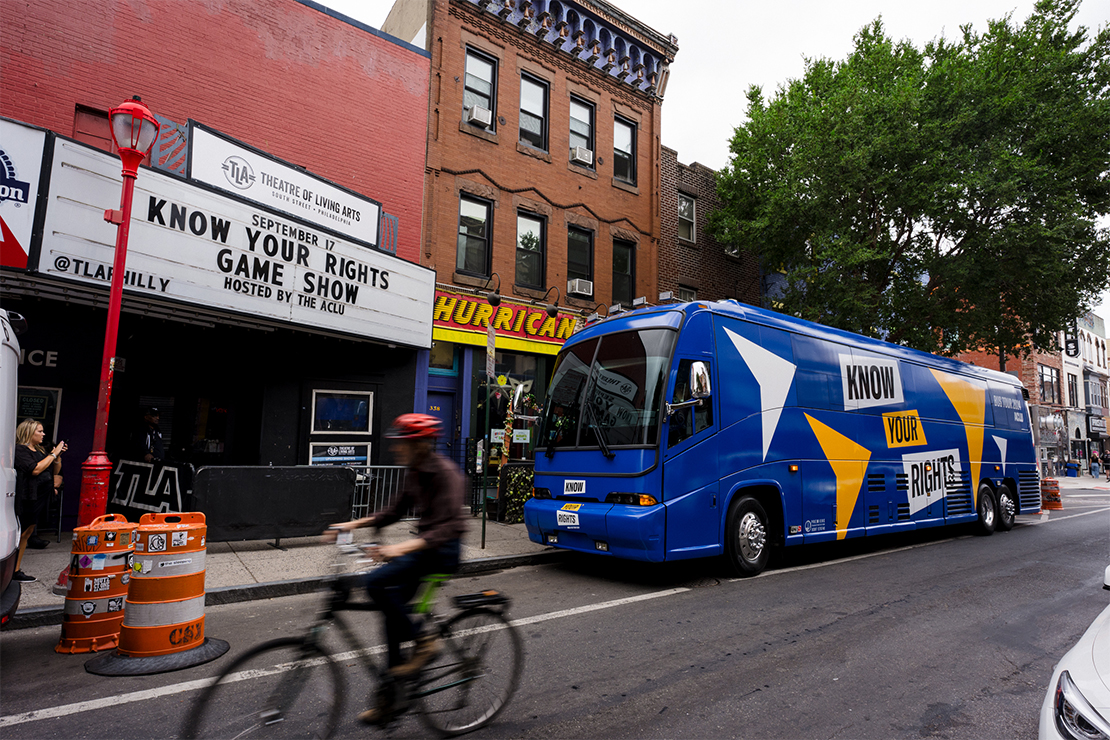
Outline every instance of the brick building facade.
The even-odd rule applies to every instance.
[[[629,304],[639,296],[655,303],[660,229],[660,145],[662,94],[668,67],[677,52],[676,40],[659,34],[604,0],[489,2],[485,0],[401,0],[408,9],[425,2],[426,42],[431,59],[423,263],[436,270],[439,289],[434,317],[432,366],[429,375],[429,411],[441,415],[459,440],[484,436],[486,319],[492,318],[497,334],[496,376],[499,380],[492,409],[493,428],[500,428],[505,402],[496,398],[519,391],[535,400],[543,397],[553,355],[582,319],[600,305]],[[482,314],[473,307],[496,287],[505,298],[496,312]],[[512,457],[528,455],[530,443],[513,448]],[[413,16],[394,7],[390,18]],[[553,319],[542,310],[557,301]],[[410,35],[418,24],[408,21]]]
[[[1092,313],[1079,318],[1076,326],[1057,337],[1063,352],[1033,352],[1022,358],[1007,358],[1007,371],[1020,378],[1029,394],[1028,403],[1042,472],[1047,475],[1066,475],[1066,462],[1074,462],[1073,471],[1084,475],[1091,470],[1090,464],[1095,452],[1100,459],[1110,454],[1110,440],[1106,433],[1106,419],[1110,414],[1110,393],[1107,386],[1108,371],[1104,321]],[[960,353],[957,359],[983,367],[999,369],[998,354],[981,351]]]
[[[348,449],[354,465],[380,462],[380,428],[396,415],[424,405],[414,397],[417,375],[426,376],[435,275],[416,264],[420,258],[429,61],[427,52],[305,0],[190,2],[5,3],[0,33],[0,101],[6,162],[20,160],[19,180],[40,169],[46,176],[62,157],[93,163],[96,173],[66,165],[41,181],[38,221],[28,234],[24,264],[7,264],[0,273],[4,307],[28,318],[19,383],[27,392],[26,413],[38,408],[51,436],[67,437],[73,453],[65,458],[66,508],[72,510],[79,490],[80,465],[91,446],[115,227],[103,223],[99,214],[120,204],[119,159],[105,154],[111,147],[107,110],[138,94],[164,125],[152,165],[138,172],[117,353],[120,369],[115,376],[107,450],[114,461],[132,454],[129,440],[145,406],[159,406],[167,456],[186,464],[304,465],[331,449]],[[188,121],[209,127],[292,175],[312,173],[393,216],[395,255],[349,236],[338,226],[325,227],[185,176]],[[303,279],[308,268],[336,283],[340,276],[324,251],[328,242],[343,248],[351,285],[343,300],[310,300]],[[266,270],[231,266],[289,240],[299,240],[296,259]],[[208,221],[198,204],[207,204],[214,229],[187,259],[159,253],[163,243],[193,239]],[[329,409],[359,417],[339,425],[351,433],[324,435]],[[208,298],[182,298],[172,290],[199,276]],[[381,333],[387,321],[415,326],[400,342]],[[85,214],[66,223],[56,215],[68,203],[81,203]],[[23,136],[39,140],[37,160],[11,142]],[[78,176],[82,201],[60,194]],[[55,237],[59,230],[76,234],[65,244]],[[103,255],[96,265],[84,252]]]
[[[716,174],[714,170],[696,162],[690,165],[679,163],[677,151],[664,146],[661,150],[661,234],[659,254],[659,292],[671,292],[676,301],[733,299],[756,306],[760,305],[760,275],[755,256],[729,248],[712,237],[707,229],[709,215],[721,206],[716,189]]]
[[[182,125],[191,118],[356,192],[376,198],[405,225],[399,232],[397,255],[416,262],[419,252],[423,176],[411,163],[423,157],[428,71],[426,53],[306,0],[284,0],[261,3],[233,0],[213,8],[201,3],[155,2],[137,6],[120,2],[85,4],[34,2],[18,8],[5,0],[4,21],[0,28],[0,113],[65,135],[110,147],[108,130],[89,131],[86,122],[106,121],[107,109],[138,93],[156,115]]]

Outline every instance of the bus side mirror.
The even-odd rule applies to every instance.
[[[691,365],[689,386],[691,390],[691,398],[698,399],[703,399],[711,397],[711,385],[709,367],[705,362],[695,361]]]

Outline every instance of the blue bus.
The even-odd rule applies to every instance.
[[[1015,377],[730,301],[667,305],[618,314],[571,336],[556,359],[536,446],[534,490],[523,511],[530,540],[560,548],[653,562],[723,555],[739,575],[756,575],[765,568],[771,548],[974,522],[983,534],[1012,528],[1016,515],[1040,512],[1041,497],[1026,391]]]

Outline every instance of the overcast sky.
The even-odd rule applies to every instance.
[[[851,51],[854,33],[881,15],[887,34],[895,39],[910,39],[918,48],[940,36],[953,40],[959,38],[961,25],[971,24],[976,30],[985,31],[987,21],[1010,14],[1019,24],[1033,12],[1034,0],[931,0],[922,3],[905,0],[778,0],[772,3],[714,0],[608,0],[662,34],[675,34],[680,49],[672,66],[663,107],[663,144],[678,151],[679,161],[688,164],[698,162],[718,170],[729,162],[728,142],[734,127],[744,122],[748,86],[760,85],[768,98],[788,80],[802,77],[806,58],[843,59]],[[380,28],[394,0],[317,0],[372,27]],[[1076,22],[1093,30],[1110,23],[1110,3],[1105,0],[1083,0]],[[1110,322],[1110,290],[1106,290],[1098,314]]]

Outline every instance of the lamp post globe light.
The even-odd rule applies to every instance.
[[[109,111],[112,137],[122,163],[123,185],[120,210],[105,210],[104,220],[117,225],[117,236],[111,283],[92,450],[83,464],[78,517],[78,526],[89,525],[96,517],[105,513],[112,464],[105,453],[107,430],[124,275],[134,187],[139,165],[146,156],[158,135],[160,126],[147,106],[136,96]]]

